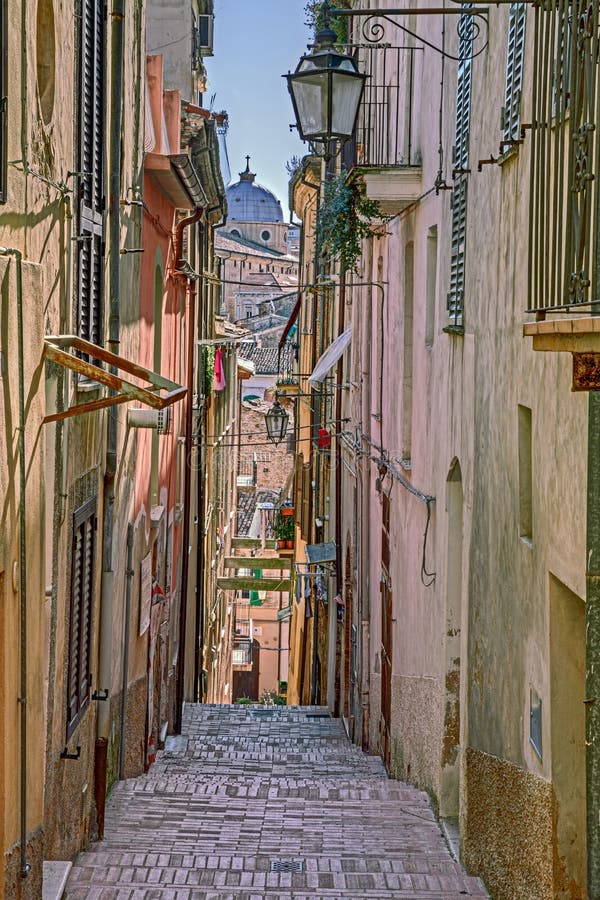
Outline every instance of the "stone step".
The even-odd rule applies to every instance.
[[[43,861],[42,900],[62,900],[65,890],[69,874],[72,867],[72,861],[52,861]]]

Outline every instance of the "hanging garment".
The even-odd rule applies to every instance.
[[[213,386],[215,391],[219,392],[225,389],[226,385],[226,382],[221,348],[217,348],[215,353]]]

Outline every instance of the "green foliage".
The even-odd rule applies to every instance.
[[[214,366],[216,351],[214,346],[206,346],[201,349],[201,351],[204,355],[204,366],[199,370],[203,372],[203,384],[200,386],[204,397],[210,396],[212,390],[214,375]]]
[[[343,172],[325,184],[323,200],[319,209],[317,224],[317,256],[338,261],[342,272],[352,271],[356,272],[362,251],[362,240],[381,234],[381,222],[388,221],[390,217],[383,215],[377,202],[367,197],[363,186],[346,183],[346,173]],[[375,218],[378,222],[373,225]]]
[[[323,10],[324,0],[309,0],[305,6],[305,12],[307,16],[305,24],[313,30],[315,34],[324,27]],[[347,31],[347,19],[344,17],[332,17],[329,22],[329,26],[337,35],[337,43],[342,44],[347,43],[348,32]],[[336,7],[342,9],[350,9],[348,0],[330,0],[330,7]]]
[[[277,538],[283,540],[294,540],[295,536],[295,524],[293,515],[288,515],[284,516],[280,511],[276,514],[273,526],[274,533]]]

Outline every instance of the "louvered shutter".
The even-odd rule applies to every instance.
[[[457,182],[452,192],[452,232],[451,255],[450,287],[447,299],[447,311],[451,324],[461,327],[464,304],[465,249],[466,233],[467,187],[467,178],[463,175]]]
[[[79,74],[80,115],[78,147],[79,191],[77,246],[78,250],[78,332],[80,336],[96,344],[102,344],[103,328],[102,301],[102,288],[104,167],[103,162],[104,59],[103,55],[104,37],[104,4],[99,0],[81,0],[81,24]]]
[[[76,511],[73,518],[69,647],[67,686],[67,739],[71,735],[89,702],[91,675],[91,663],[90,659],[91,647],[94,577],[96,513],[96,499],[91,499]]]
[[[502,127],[504,140],[518,140],[520,129],[521,96],[522,90],[527,9],[525,3],[513,3],[510,8],[509,17],[505,103],[502,113]]]
[[[469,165],[469,150],[472,80],[472,59],[473,19],[471,15],[464,15],[460,17],[459,30],[459,57],[457,77],[456,120],[455,145],[453,155],[453,164],[455,172],[454,188],[451,195],[452,211],[452,236],[450,286],[447,298],[447,308],[450,324],[457,327],[463,326],[466,221],[467,203],[467,181]],[[463,4],[461,8],[469,9],[473,4]]]

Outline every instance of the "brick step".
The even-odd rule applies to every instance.
[[[414,897],[487,896],[479,879],[461,875],[403,874],[368,874],[309,872],[295,873],[249,872],[168,868],[143,870],[112,865],[105,868],[103,875],[104,888],[118,885],[119,892],[128,890],[165,890],[174,889],[178,891],[206,889],[235,890],[238,899],[244,890],[251,894],[258,889],[272,893],[293,887],[294,892],[318,890],[318,897],[328,896],[330,890],[347,898],[349,891],[360,891],[360,896],[410,896]],[[74,900],[78,889],[88,885],[94,873],[83,867],[73,873],[69,882],[68,900]]]
[[[347,874],[367,874],[371,873],[440,875],[451,874],[466,877],[459,863],[448,860],[445,849],[428,852],[404,853],[402,859],[382,859],[381,855],[357,854],[352,855],[328,854],[301,857],[296,853],[245,856],[241,854],[229,855],[186,854],[178,851],[171,853],[160,853],[154,850],[146,852],[141,849],[132,850],[130,842],[122,844],[115,840],[93,844],[79,859],[84,868],[104,868],[115,866],[125,869],[132,867],[143,871],[157,868],[231,871],[268,872],[271,859],[303,859],[307,872],[339,872]]]

